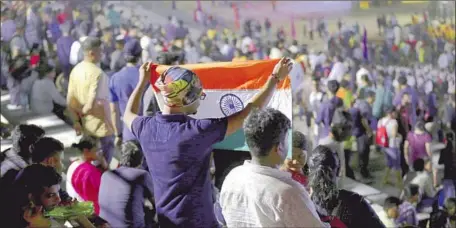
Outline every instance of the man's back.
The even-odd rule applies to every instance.
[[[315,208],[306,191],[300,184],[292,179],[290,173],[284,172],[277,169],[253,164],[249,161],[245,161],[244,165],[234,168],[226,177],[220,193],[220,203],[224,217],[228,227],[305,227],[323,227]]]
[[[157,113],[151,117],[136,117],[131,126],[132,132],[141,144],[154,184],[154,193],[160,226],[165,227],[213,227],[218,225],[213,212],[212,187],[209,176],[211,146],[223,140],[227,130],[227,119],[194,119],[182,114],[175,114],[165,115]]]
[[[153,202],[153,190],[152,179],[147,171],[139,169],[127,167],[120,167],[120,168],[110,171],[105,172],[102,176],[99,194],[100,216],[108,222],[112,227],[147,227],[145,219],[146,215],[144,209],[145,199],[149,199]],[[115,186],[115,191],[112,191],[112,186]],[[152,216],[148,214],[147,216]]]
[[[70,75],[68,90],[68,97],[70,97],[72,102],[71,107],[77,110],[81,110],[84,105],[91,99],[94,97],[97,104],[94,108],[104,108],[104,112],[105,116],[101,116],[87,115],[82,118],[83,128],[89,133],[97,137],[104,137],[112,134],[112,130],[109,126],[109,106],[106,104],[109,96],[107,76],[102,71],[99,67],[92,63],[84,61],[75,66]]]
[[[131,66],[126,66],[120,71],[114,74],[111,78],[109,82],[109,88],[111,96],[111,102],[118,102],[119,109],[120,113],[120,117],[122,117],[125,111],[128,100],[131,94],[135,88],[138,81],[139,75],[139,71],[137,67]],[[135,139],[133,135],[131,134],[130,130],[124,127],[122,132],[123,136],[123,140],[126,141]],[[142,108],[140,108],[138,115],[142,115]]]

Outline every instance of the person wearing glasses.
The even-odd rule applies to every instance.
[[[275,67],[266,84],[243,110],[225,118],[195,119],[189,116],[197,113],[201,100],[205,97],[199,77],[192,71],[176,66],[170,68],[162,74],[155,84],[164,98],[162,112],[158,112],[152,116],[138,116],[142,95],[149,82],[149,76],[154,66],[147,62],[141,67],[139,81],[129,100],[124,114],[123,121],[140,143],[152,177],[159,225],[166,228],[180,227],[218,227],[218,223],[214,213],[211,182],[210,177],[210,160],[213,144],[221,141],[241,128],[246,117],[255,109],[262,108],[267,105],[278,83],[282,81],[289,73],[292,67],[290,59],[283,58]]]

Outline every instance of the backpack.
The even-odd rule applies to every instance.
[[[376,134],[376,144],[382,147],[387,148],[389,147],[389,138],[388,138],[386,126],[390,120],[389,118],[385,123],[379,126],[378,126]]]

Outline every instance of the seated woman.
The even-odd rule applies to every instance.
[[[363,197],[351,191],[340,189],[337,186],[337,174],[340,168],[340,162],[338,156],[328,148],[320,145],[314,149],[309,160],[309,183],[311,198],[315,205],[320,216],[324,217],[333,216],[340,219],[347,227],[385,227],[377,215]]]
[[[82,162],[74,171],[71,178],[71,184],[76,193],[85,201],[90,201],[94,203],[95,212],[98,216],[99,210],[98,197],[102,174],[108,167],[104,158],[97,153],[99,150],[100,145],[99,140],[93,137],[89,136],[84,136],[79,142],[72,145],[73,148],[80,150],[81,154],[81,160]],[[101,168],[98,168],[91,163],[94,162],[101,162]]]
[[[46,64],[41,64],[38,68],[39,76],[38,80],[34,82],[31,90],[30,101],[30,106],[32,111],[38,114],[48,114],[53,113],[62,120],[66,123],[71,126],[73,125],[72,121],[65,115],[66,105],[66,100],[60,93],[57,89],[54,83],[54,79],[56,75],[55,70],[50,66]]]

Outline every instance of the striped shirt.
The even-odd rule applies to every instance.
[[[418,224],[417,213],[415,208],[411,203],[407,202],[403,202],[400,206],[399,204],[399,215],[395,222],[397,226],[403,226],[410,225],[417,226]]]

